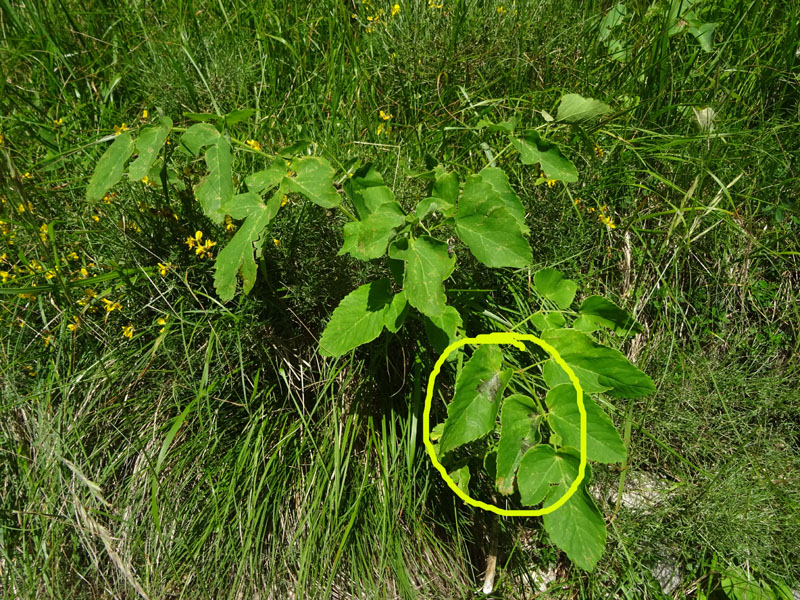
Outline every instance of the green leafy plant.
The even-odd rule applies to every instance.
[[[535,374],[527,368],[514,368],[498,346],[479,346],[456,376],[454,394],[447,408],[447,418],[431,432],[438,458],[464,492],[480,471],[498,494],[515,498],[524,506],[551,505],[565,494],[579,473],[580,417],[575,390],[563,369],[549,356],[536,363],[540,371]],[[641,331],[638,325],[628,313],[600,295],[587,297],[575,311],[570,310],[578,287],[555,269],[543,269],[534,276],[535,288],[543,308],[529,318],[543,340],[553,346],[578,377],[584,392],[583,402],[587,417],[587,460],[610,464],[625,464],[628,452],[615,426],[596,398],[600,393],[621,399],[651,394],[655,388],[650,378],[629,362],[622,353],[599,343],[589,333],[603,328],[625,335]],[[605,521],[586,488],[592,476],[590,467],[578,490],[564,505],[543,517],[544,526],[552,541],[579,567],[591,571],[603,553],[606,537]]]
[[[491,165],[462,179],[439,164],[423,175],[430,180],[429,193],[410,209],[404,208],[371,163],[340,175],[341,187],[336,182],[336,171],[324,157],[294,155],[298,148],[289,148],[272,157],[268,167],[241,178],[241,190],[234,181],[234,145],[260,150],[257,144],[246,144],[231,137],[232,126],[251,115],[253,111],[236,111],[227,115],[185,114],[198,122],[185,129],[175,128],[168,116],[142,128],[137,138],[129,131],[120,132],[100,159],[87,189],[87,199],[95,203],[123,178],[127,161],[137,153],[127,172],[129,180],[161,179],[163,185],[176,179],[170,158],[177,153],[188,159],[203,158],[207,173],[193,190],[204,215],[215,224],[236,220],[239,228],[216,257],[214,284],[221,301],[233,299],[240,277],[242,291],[248,294],[255,284],[267,230],[290,194],[298,195],[323,208],[341,210],[350,220],[344,228],[340,252],[362,261],[383,261],[388,273],[349,292],[336,307],[319,341],[320,354],[337,357],[378,338],[384,329],[396,334],[411,314],[422,322],[432,345],[438,352],[456,340],[463,323],[459,307],[449,304],[445,283],[458,264],[449,242],[458,237],[477,261],[489,268],[527,268],[533,264],[524,207],[503,169]],[[438,449],[458,484],[465,488],[471,484],[469,462],[478,460],[502,496],[517,496],[522,505],[550,504],[561,496],[577,475],[580,417],[574,390],[563,370],[552,360],[540,361],[538,380],[549,388],[541,399],[536,393],[538,384],[529,372],[520,382],[511,382],[515,372],[500,349],[490,346],[478,348],[457,375],[454,395],[445,421],[437,431]],[[598,394],[629,398],[653,392],[653,382],[616,350],[598,343],[590,334],[602,328],[623,335],[639,332],[639,326],[627,312],[601,296],[589,296],[572,312],[577,285],[554,269],[541,269],[532,278],[542,307],[529,319],[545,341],[556,349],[581,380],[588,423],[588,460],[606,463],[624,463],[627,451],[612,422],[592,396]],[[544,517],[544,524],[553,541],[581,568],[591,570],[603,552],[606,533],[603,518],[585,487],[591,476],[590,469],[582,487],[564,506]],[[484,120],[476,128],[507,136],[507,149],[516,149],[523,164],[539,166],[537,184],[578,181],[578,170],[559,145],[535,128],[516,133],[516,118],[496,125]],[[554,127],[574,127],[585,137],[582,125],[611,113],[608,104],[570,93],[561,98]],[[171,154],[165,145],[171,133],[180,134],[180,145]],[[509,385],[516,392],[503,399]]]

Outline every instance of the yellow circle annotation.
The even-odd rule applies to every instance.
[[[583,400],[583,392],[579,381],[574,372],[553,347],[536,336],[509,332],[494,332],[487,334],[481,334],[472,338],[463,338],[449,345],[437,360],[431,373],[426,394],[423,416],[423,441],[431,461],[451,490],[460,498],[468,504],[504,516],[541,516],[554,511],[565,503],[577,490],[584,478],[587,460],[586,454],[587,438],[587,417]],[[433,444],[430,439],[430,414],[435,381],[447,357],[457,349],[467,344],[505,344],[512,345],[524,351],[525,347],[522,341],[530,341],[544,349],[566,373],[577,393],[576,398],[580,416],[580,458],[578,475],[564,495],[551,505],[538,509],[507,510],[472,498],[458,487],[438,460]]]

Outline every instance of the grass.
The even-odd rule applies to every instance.
[[[281,214],[254,293],[222,306],[213,292],[211,261],[198,259],[183,242],[199,228],[222,245],[227,233],[204,220],[190,193],[123,183],[110,203],[87,207],[83,191],[102,148],[96,141],[122,122],[135,127],[145,109],[170,115],[255,108],[255,117],[237,126],[238,139],[259,139],[267,152],[305,139],[339,168],[351,159],[372,160],[406,205],[425,191],[418,174],[431,156],[463,174],[486,165],[485,143],[510,175],[527,209],[536,266],[555,266],[580,282],[583,293],[604,293],[635,313],[646,331],[629,343],[611,337],[659,386],[656,395],[607,407],[630,444],[627,469],[594,469],[609,527],[607,552],[594,574],[581,573],[549,544],[538,519],[499,520],[497,598],[531,598],[534,571],[556,568],[546,597],[663,598],[650,569],[666,556],[683,568],[676,598],[712,588],[731,567],[798,586],[798,370],[800,181],[798,177],[798,7],[791,3],[708,2],[701,17],[718,24],[710,53],[685,31],[670,37],[667,15],[642,2],[627,2],[629,21],[611,36],[629,46],[627,62],[614,61],[598,32],[612,2],[496,2],[401,2],[398,16],[378,3],[180,2],[99,4],[46,0],[24,4],[0,2],[2,242],[3,269],[18,277],[0,286],[0,589],[5,597],[468,598],[480,587],[493,523],[457,501],[427,462],[420,441],[420,393],[433,357],[417,343],[418,331],[386,338],[335,362],[318,357],[315,340],[341,297],[381,269],[340,256],[342,217],[301,205]],[[498,135],[471,130],[482,117],[539,126],[565,91],[610,101],[619,116],[582,136],[559,137],[577,164],[582,180],[569,188],[532,185],[538,173],[521,166]],[[528,272],[490,275],[464,253],[451,285],[459,299],[518,324],[530,314]],[[670,499],[640,512],[621,507],[617,492],[638,473],[668,484]],[[714,136],[697,130],[691,108],[716,110]],[[200,180],[205,166],[195,162],[183,176],[187,191]],[[594,213],[606,204],[618,229],[602,227]],[[390,134],[377,134],[380,109],[392,114]],[[472,316],[465,325],[470,334],[497,324]],[[261,164],[248,153],[236,167],[246,174]],[[381,8],[385,24],[366,30]],[[156,263],[175,266],[162,277]],[[122,306],[108,312],[102,298]],[[62,276],[44,278],[58,264]]]

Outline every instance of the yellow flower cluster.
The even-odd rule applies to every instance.
[[[129,130],[129,129],[126,124],[126,123],[123,122],[120,126],[115,125],[114,128],[114,134],[118,136],[119,135],[124,132]]]
[[[608,206],[604,204],[597,209],[593,207],[587,207],[586,211],[591,214],[597,213],[598,219],[599,221],[611,229],[615,229],[617,226],[613,218],[608,213]],[[581,210],[583,205],[581,198],[576,198],[572,203]]]
[[[185,242],[190,248],[195,250],[196,255],[202,258],[206,256],[213,259],[213,254],[209,251],[217,243],[209,239],[203,242],[203,231],[197,230],[194,236],[189,236]]]
[[[246,144],[253,149],[257,151],[261,151],[261,146],[259,142],[253,139],[246,140]]]
[[[115,310],[122,310],[122,305],[117,301],[113,301],[106,298],[102,298],[101,300],[105,306],[106,311],[109,313]]]
[[[122,326],[122,335],[126,338],[131,339],[133,335],[134,328],[133,328],[132,324],[127,324],[129,325]]]
[[[393,117],[393,113],[387,113],[383,110],[379,110],[379,115],[382,121],[378,126],[376,131],[377,135],[381,135],[383,133],[390,134],[391,128],[388,123]]]

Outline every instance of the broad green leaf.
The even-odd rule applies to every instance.
[[[518,469],[517,482],[522,504],[526,506],[534,506],[542,502],[546,497],[551,484],[559,483],[561,472],[556,456],[556,450],[551,446],[546,444],[536,445],[525,452],[520,460]]]
[[[275,187],[279,185],[287,174],[288,167],[284,158],[276,157],[268,169],[263,170],[250,174],[244,179],[249,191],[259,193]]]
[[[552,329],[542,332],[542,339],[553,346],[569,366],[573,368],[583,384],[583,379],[578,369],[585,371],[595,376],[597,384],[609,387],[608,394],[618,397],[637,397],[647,395],[655,391],[655,386],[650,378],[636,367],[620,352],[597,343],[585,334],[573,329]],[[586,393],[592,393],[587,388]]]
[[[470,473],[467,465],[465,465],[460,468],[448,474],[453,481],[460,490],[467,494],[469,493],[468,487],[470,479]]]
[[[206,123],[198,123],[188,128],[181,137],[181,144],[191,152],[193,156],[197,156],[203,147],[215,144],[220,135],[216,128]]]
[[[237,123],[245,120],[251,117],[255,113],[255,109],[244,109],[242,110],[235,110],[227,114],[224,118],[226,126],[229,127]]]
[[[444,427],[444,422],[437,424],[430,432],[430,438],[432,442],[437,442],[441,437]]]
[[[605,392],[611,389],[612,385],[600,385],[598,374],[581,368],[574,365],[570,365],[580,382],[583,391],[587,394],[595,394]],[[542,369],[542,374],[545,381],[550,389],[561,384],[572,384],[567,374],[554,360],[550,359],[545,362]]]
[[[172,120],[168,117],[161,117],[159,125],[155,126],[145,127],[140,133],[139,137],[136,142],[136,149],[138,156],[129,167],[128,175],[130,179],[138,181],[147,176],[152,166],[172,127]]]
[[[612,421],[600,407],[588,396],[584,394],[583,401],[587,417],[587,459],[604,463],[624,463],[627,456],[626,448]],[[549,426],[561,436],[563,445],[580,448],[580,415],[576,399],[576,389],[570,384],[561,384],[549,390],[546,397],[546,403],[550,411],[547,418]]]
[[[347,196],[353,204],[356,210],[356,214],[360,218],[366,214],[366,209],[365,202],[361,196],[361,192],[366,189],[373,187],[384,186],[384,180],[380,174],[370,162],[355,171],[352,176],[345,180],[343,187]]]
[[[448,172],[438,164],[434,169],[435,175],[435,181],[429,197],[422,200],[418,205],[415,212],[417,217],[421,220],[436,210],[441,213],[446,217],[452,216],[454,210],[458,199],[459,191],[459,182],[455,173]]]
[[[573,562],[584,570],[591,571],[603,553],[606,537],[605,522],[594,502],[584,489],[591,476],[591,470],[587,464],[585,478],[578,489],[563,506],[543,516],[544,526],[551,539]],[[540,445],[532,448],[522,457],[517,478],[522,504],[529,506],[536,505],[544,499],[544,506],[550,506],[564,495],[578,475],[579,459],[575,450],[568,447],[558,451],[547,445]]]
[[[435,176],[435,181],[431,191],[430,197],[424,199],[420,201],[416,209],[415,213],[418,219],[422,220],[430,214],[437,211],[446,217],[451,217],[455,209],[459,193],[459,182],[455,173],[449,172],[439,165],[434,168]]]
[[[346,296],[334,311],[330,320],[323,333],[319,342],[321,354],[327,356],[340,356],[357,347],[373,340],[379,336],[385,324],[385,315],[392,302],[391,286],[389,279],[380,279],[361,286]]]
[[[458,210],[455,218],[458,235],[478,260],[489,267],[523,267],[532,263],[532,252],[528,242],[521,232],[517,219],[508,211],[503,200],[493,186],[478,177],[469,177],[465,183],[463,193],[458,205]]]
[[[546,329],[559,328],[564,327],[566,321],[563,315],[559,312],[543,312],[539,311],[531,316],[531,323],[541,331]]]
[[[499,347],[492,345],[480,345],[457,378],[453,400],[448,406],[448,414],[440,444],[440,450],[443,455],[457,447],[480,438],[494,429],[496,417],[500,406],[500,399],[512,373],[511,369],[502,370],[503,355]]]
[[[443,283],[451,274],[455,263],[455,257],[450,257],[447,243],[428,236],[415,238],[402,239],[391,245],[389,253],[391,258],[405,260],[403,288],[409,303],[425,315],[433,317],[441,315],[445,309],[446,299]]]
[[[568,309],[572,303],[577,289],[577,284],[573,281],[564,278],[563,274],[556,270],[551,268],[545,268],[537,272],[534,277],[534,284],[538,292],[546,298],[552,301],[561,309]]]
[[[501,411],[501,430],[496,462],[496,483],[498,491],[502,494],[509,495],[514,492],[514,484],[517,468],[524,454],[539,441],[538,428],[541,419],[534,400],[521,394],[515,394],[504,399]]]
[[[627,13],[627,8],[623,2],[620,2],[610,10],[603,19],[600,25],[600,30],[597,38],[601,41],[606,40],[610,35],[612,30],[622,23]]]
[[[421,200],[418,204],[415,210],[415,216],[421,220],[434,213],[439,213],[444,214],[454,208],[440,199],[435,197],[428,197]]]
[[[211,121],[221,123],[223,118],[218,115],[210,113],[204,113],[184,112],[183,116],[189,119],[194,121],[205,122],[209,122]]]
[[[457,329],[463,325],[461,316],[455,308],[447,305],[441,315],[434,317],[423,316],[423,323],[425,328],[426,334],[436,353],[440,354],[451,344],[457,340]],[[456,353],[452,353],[449,358],[455,358]]]
[[[224,137],[219,136],[214,145],[210,146],[206,152],[205,159],[209,172],[205,179],[195,188],[195,194],[206,216],[216,223],[221,223],[224,219],[226,213],[222,210],[222,206],[230,202],[234,195],[231,148],[229,143]]]
[[[505,207],[518,223],[521,233],[526,234],[530,231],[525,222],[525,210],[520,199],[513,190],[510,185],[507,174],[501,168],[487,167],[480,171],[477,175],[480,179],[491,186],[503,203]]]
[[[621,334],[641,333],[641,327],[628,312],[622,309],[612,302],[601,296],[593,295],[584,300],[579,310],[582,320],[596,323],[609,328],[616,333]],[[575,329],[585,330],[584,328],[578,325],[576,320]]]
[[[86,190],[86,198],[90,203],[102,199],[109,190],[121,179],[125,164],[133,152],[134,148],[134,142],[129,132],[122,132],[106,150],[98,162]]]
[[[592,499],[585,490],[586,485],[591,478],[591,469],[587,466],[584,481],[576,492],[559,508],[543,516],[543,525],[551,540],[568,555],[571,561],[584,570],[589,571],[593,570],[603,553],[606,541],[606,529],[603,517]],[[579,461],[576,451],[568,452],[566,448],[555,454],[562,474],[558,485],[549,489],[544,505],[551,505],[561,497],[578,475]]]
[[[409,306],[403,290],[393,296],[390,306],[386,309],[384,325],[390,332],[395,333],[400,329],[409,311]]]
[[[243,293],[248,294],[256,281],[257,268],[254,256],[260,256],[262,233],[274,215],[261,201],[257,194],[251,193],[238,195],[226,204],[224,211],[236,218],[246,218],[233,237],[219,253],[215,261],[215,288],[220,299],[224,302],[231,300],[235,294],[237,282],[237,273],[241,273]]]
[[[557,146],[540,137],[536,130],[530,130],[521,138],[509,138],[512,144],[519,153],[521,162],[528,165],[539,164],[542,170],[547,178],[562,181],[568,183],[578,181],[577,169],[570,159],[565,157]]]
[[[612,112],[610,106],[598,100],[590,98],[585,98],[578,94],[567,94],[562,97],[558,108],[557,117],[558,120],[570,123],[579,123],[591,120]]]
[[[283,184],[288,191],[301,194],[314,203],[324,208],[331,208],[337,206],[340,200],[333,182],[334,169],[326,160],[318,157],[303,157],[291,161],[290,170],[294,172],[296,176],[284,178]]]
[[[721,578],[720,584],[727,597],[733,600],[774,600],[776,596],[772,592],[764,582],[765,587],[761,586],[759,581],[740,569],[731,569],[725,572],[725,576]]]
[[[368,188],[359,193],[364,201],[364,209],[359,221],[347,223],[344,227],[344,243],[338,254],[350,253],[354,257],[364,261],[378,258],[385,254],[388,243],[394,235],[396,229],[405,223],[405,214],[389,188],[384,186],[377,186]]]

